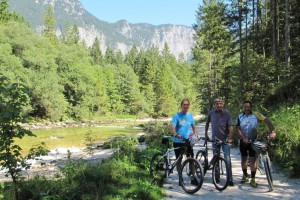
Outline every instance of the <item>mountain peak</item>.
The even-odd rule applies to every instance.
[[[33,29],[40,30],[44,23],[43,21],[46,9],[50,5],[53,7],[55,15],[58,33],[62,33],[66,24],[77,25],[81,38],[88,46],[92,45],[96,37],[100,39],[103,53],[108,46],[116,51],[120,50],[124,55],[128,52],[134,44],[140,49],[148,49],[153,45],[162,50],[167,43],[171,51],[177,58],[181,53],[187,58],[189,58],[191,54],[191,49],[194,44],[193,36],[194,31],[191,27],[169,24],[157,26],[145,23],[132,24],[123,19],[118,21],[115,23],[108,23],[97,18],[84,9],[80,1],[76,0],[36,0],[32,1],[28,0],[10,0],[9,3],[12,9],[24,17],[24,19],[28,21]]]

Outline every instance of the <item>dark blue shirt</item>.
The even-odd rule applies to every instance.
[[[211,122],[212,130],[212,140],[215,140],[216,138],[216,137],[221,140],[224,141],[228,138],[229,134],[229,127],[233,125],[232,119],[230,113],[226,110],[221,110],[221,112],[218,112],[214,109],[209,112],[208,117],[206,123],[207,127]]]

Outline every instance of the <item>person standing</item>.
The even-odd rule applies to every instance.
[[[239,114],[237,120],[237,124],[238,136],[240,140],[241,163],[243,175],[241,183],[249,182],[249,176],[247,172],[248,158],[249,157],[251,174],[251,178],[250,185],[253,187],[257,187],[257,183],[255,181],[256,172],[257,168],[257,159],[258,155],[252,147],[250,141],[256,140],[258,135],[257,132],[257,127],[260,122],[266,123],[270,131],[270,138],[275,138],[276,136],[272,123],[265,117],[260,113],[256,112],[252,112],[252,104],[250,100],[245,100],[243,103],[243,113]]]
[[[181,101],[181,112],[176,113],[173,117],[171,124],[171,130],[173,134],[173,146],[174,148],[178,147],[182,147],[185,145],[185,141],[181,139],[183,138],[188,139],[191,133],[191,127],[193,133],[191,134],[197,134],[197,128],[192,114],[188,112],[189,107],[190,103],[189,99],[185,98]],[[191,145],[188,145],[187,150],[187,157],[194,157],[193,148]],[[184,149],[180,148],[174,150],[176,158],[176,159],[180,156],[181,152]],[[176,166],[178,172],[179,172],[181,168],[181,164],[182,160],[179,160]],[[194,179],[193,178],[192,182],[198,180]],[[197,186],[197,183],[193,183],[196,184]]]
[[[228,111],[224,109],[224,100],[218,98],[214,100],[214,109],[211,110],[208,115],[205,126],[205,137],[207,141],[209,139],[208,134],[209,125],[211,122],[212,130],[212,140],[214,140],[218,139],[224,142],[222,145],[221,147],[218,147],[213,143],[213,153],[215,153],[216,149],[216,148],[221,148],[222,146],[222,149],[224,153],[224,157],[227,162],[229,166],[229,186],[234,186],[234,184],[232,174],[231,158],[230,153],[230,147],[232,143],[233,133],[233,124],[232,120],[231,115]]]

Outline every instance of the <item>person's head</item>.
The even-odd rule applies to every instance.
[[[216,110],[217,111],[221,111],[223,109],[224,105],[224,101],[222,99],[218,98],[214,100],[214,107]]]
[[[243,113],[246,114],[250,114],[252,111],[252,102],[250,100],[247,100],[243,101]]]
[[[188,98],[184,98],[181,102],[181,105],[182,113],[187,113],[188,110],[190,105],[190,102]]]

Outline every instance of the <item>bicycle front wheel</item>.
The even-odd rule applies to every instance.
[[[206,155],[205,157],[206,153],[204,150],[199,150],[196,155],[196,161],[197,159],[200,163],[202,167],[203,171],[203,172],[204,177],[206,173],[208,168],[208,161]]]
[[[150,163],[150,175],[154,182],[155,181],[159,181],[163,180],[164,177],[166,177],[167,170],[166,165],[167,167],[167,160],[163,153],[155,153],[152,157]]]
[[[203,176],[203,172],[201,164],[195,159],[193,158],[187,158],[182,164],[182,166],[179,173],[179,183],[183,190],[187,193],[192,194],[198,191],[201,187],[202,186],[204,177]]]
[[[212,172],[212,181],[215,186],[217,190],[221,191],[226,189],[229,183],[229,168],[228,164],[224,158],[223,157],[219,157],[213,165]]]
[[[270,162],[268,157],[265,157],[263,161],[265,172],[268,182],[269,188],[270,193],[272,191],[273,191],[274,188],[272,176],[270,169]]]

